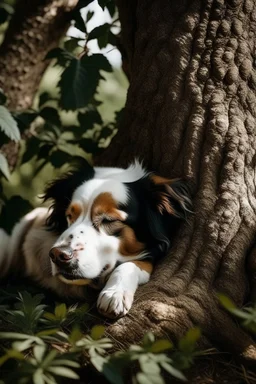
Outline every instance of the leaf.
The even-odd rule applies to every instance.
[[[83,335],[80,329],[76,326],[74,326],[69,336],[69,340],[71,344],[76,344],[76,342],[80,340],[83,336]]]
[[[0,368],[8,359],[12,359],[22,360],[24,359],[24,355],[20,352],[16,350],[12,349],[6,351],[6,354],[0,357]]]
[[[13,115],[16,121],[17,121],[18,127],[21,133],[23,132],[30,127],[31,123],[38,117],[38,113],[34,112],[30,112],[26,111],[28,112],[15,112]]]
[[[47,101],[51,100],[51,97],[49,93],[48,92],[44,92],[40,94],[39,99],[39,108],[41,108]]]
[[[29,201],[24,199],[20,196],[12,196],[5,204],[2,209],[0,217],[0,227],[4,229],[9,233],[10,233],[13,227],[19,220],[22,216],[23,216],[33,208]],[[10,212],[15,212],[15,215],[10,215]]]
[[[107,23],[104,24],[99,26],[95,28],[90,32],[88,36],[88,40],[98,39],[98,45],[100,49],[106,47],[109,41],[109,36],[110,32],[111,24]]]
[[[220,302],[224,308],[230,311],[231,310],[237,309],[237,308],[231,299],[229,299],[226,295],[222,294],[218,294],[217,296]]]
[[[103,70],[107,72],[112,72],[112,67],[108,60],[104,55],[100,54],[94,54],[90,56],[83,56],[81,60],[82,61],[84,66],[89,70],[90,68],[93,69]]]
[[[83,138],[79,140],[78,144],[85,152],[90,153],[96,154],[99,150],[98,146],[96,141],[95,141],[91,139]]]
[[[58,47],[59,48],[55,48],[49,51],[45,57],[45,60],[52,59],[57,59],[56,64],[61,66],[64,67],[72,60],[74,59],[74,56],[70,53],[67,51],[63,49]]]
[[[48,372],[49,371],[55,375],[67,377],[65,378],[78,379],[79,379],[79,377],[77,373],[76,373],[72,370],[68,368],[62,366],[58,367],[52,367],[52,366],[48,368]]]
[[[62,303],[60,304],[55,307],[55,311],[54,312],[57,319],[61,319],[61,320],[65,318],[66,318],[67,314],[67,308],[65,303]]]
[[[33,377],[33,383],[36,384],[45,384],[45,382],[43,374],[43,369],[41,368],[39,368],[34,372]]]
[[[79,112],[77,117],[80,125],[83,129],[84,132],[94,127],[94,124],[98,124],[100,125],[102,124],[102,120],[101,116],[98,111],[94,106],[88,106],[87,110],[83,113]]]
[[[0,152],[0,172],[4,175],[7,180],[9,180],[10,176],[9,167],[7,160],[4,155]]]
[[[72,156],[66,152],[60,150],[56,150],[49,156],[48,160],[52,165],[53,167],[58,168],[62,167],[65,164],[69,162]]]
[[[40,140],[36,137],[32,136],[26,143],[26,149],[22,157],[21,163],[23,164],[29,161],[35,156],[38,154],[38,150],[40,142]]]
[[[43,117],[45,121],[49,122],[54,125],[59,126],[61,126],[61,122],[60,117],[58,112],[55,108],[49,107],[44,107],[40,112],[40,116]]]
[[[138,384],[165,384],[163,378],[159,375],[148,375],[144,373],[140,372],[136,375],[136,377]]]
[[[149,332],[145,334],[143,338],[143,347],[147,348],[151,346],[155,341],[155,337],[153,333],[151,332]]]
[[[98,84],[98,80],[94,79],[88,80],[88,73],[86,69],[82,64],[80,60],[73,59],[68,66],[63,72],[59,81],[58,86],[61,92],[60,102],[60,106],[65,110],[73,110],[84,107],[90,98],[94,93]],[[92,81],[94,81],[94,86],[92,86]]]
[[[74,15],[73,13],[73,18],[75,21],[75,26],[74,24],[75,28],[76,28],[82,32],[86,34],[87,32],[86,26],[81,14],[80,11],[77,11],[77,13],[76,11]]]
[[[199,328],[195,327],[196,328],[191,328],[185,335],[185,336],[180,339],[178,344],[181,351],[187,353],[191,353],[195,348],[196,343],[200,337],[201,336],[201,332]]]
[[[4,106],[0,105],[0,129],[12,140],[16,142],[18,142],[20,139],[20,134],[17,123],[14,119],[10,113]]]
[[[37,345],[33,348],[33,352],[34,356],[38,362],[41,362],[45,353],[46,349],[46,346],[42,345]]]
[[[91,332],[91,336],[93,340],[99,340],[103,336],[105,331],[105,327],[101,325],[96,325],[92,327]]]
[[[86,19],[86,23],[87,23],[91,20],[94,15],[94,12],[89,10],[87,13]]]
[[[95,0],[79,0],[75,8],[76,11],[76,9],[80,9],[84,8],[92,2]]]
[[[153,344],[149,349],[149,351],[153,353],[157,353],[165,351],[170,349],[174,346],[172,344],[169,340],[163,339],[162,339],[154,342]]]
[[[183,373],[169,364],[165,362],[162,362],[161,364],[162,368],[172,375],[173,376],[183,381],[187,381],[186,377],[183,374]]]
[[[102,8],[103,12],[104,10],[107,5],[108,4],[112,2],[112,0],[98,0],[98,3],[101,8]]]
[[[95,54],[91,56],[84,56],[79,60],[74,58],[69,63],[67,67],[62,74],[58,85],[61,94],[60,99],[60,107],[66,110],[75,110],[79,108],[85,107],[87,103],[91,100],[95,93],[101,77],[100,70],[108,71],[108,72],[112,71],[112,68],[105,56],[99,54]]]

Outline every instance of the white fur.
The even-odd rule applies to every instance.
[[[100,275],[103,280],[111,273],[109,279],[98,300],[98,306],[101,312],[112,317],[125,315],[132,305],[133,297],[138,285],[147,282],[150,275],[129,261],[141,258],[144,254],[129,256],[123,256],[119,251],[120,241],[118,237],[108,235],[102,228],[96,231],[91,220],[91,208],[95,199],[100,193],[109,192],[118,203],[126,204],[128,197],[127,188],[122,182],[134,182],[147,174],[137,161],[126,170],[119,168],[96,168],[95,178],[84,183],[75,190],[72,201],[78,201],[82,207],[82,213],[72,225],[58,237],[52,232],[48,231],[44,224],[49,213],[46,208],[39,208],[34,210],[27,215],[15,226],[10,238],[4,231],[0,230],[0,278],[13,267],[17,271],[18,265],[22,266],[20,271],[23,275],[31,277],[45,287],[52,289],[60,295],[69,296],[83,296],[83,290],[81,286],[66,284],[57,277],[58,269],[49,256],[49,252],[52,247],[67,246],[71,247],[78,261],[79,272],[83,278],[92,280]],[[101,275],[102,270],[107,264],[109,268]],[[122,264],[114,269],[117,262]]]
[[[142,270],[133,263],[128,262],[118,266],[112,273],[104,288],[101,292],[98,298],[97,304],[98,310],[102,313],[114,318],[126,315],[130,309],[132,305],[135,293],[139,285],[148,282],[150,276],[148,272]]]

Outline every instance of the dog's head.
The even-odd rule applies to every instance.
[[[185,219],[190,207],[190,201],[188,183],[181,179],[168,180],[146,171],[136,162],[127,169],[113,168],[91,168],[86,162],[77,170],[69,173],[51,183],[46,190],[45,199],[52,199],[53,203],[47,225],[49,229],[58,233],[59,237],[50,252],[52,271],[53,275],[58,275],[62,281],[73,284],[86,283],[93,285],[96,280],[103,279],[113,270],[118,263],[145,258],[157,259],[168,251],[171,237],[181,219]]]

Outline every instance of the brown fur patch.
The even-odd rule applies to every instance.
[[[165,178],[154,174],[152,175],[150,175],[151,180],[155,183],[153,184],[168,184],[172,182],[172,180],[170,179]]]
[[[127,256],[137,255],[145,249],[145,245],[142,243],[138,241],[132,228],[125,226],[121,232],[120,238],[121,240],[119,251],[122,255]]]
[[[159,187],[157,191],[155,193],[155,200],[157,204],[157,208],[162,215],[164,212],[168,212],[167,213],[175,216],[176,213],[170,201],[170,199],[174,194],[177,201],[178,199],[179,201],[179,196],[174,192],[171,186],[174,182],[178,180],[179,179],[169,179],[156,175],[151,175],[150,177],[154,184]]]
[[[93,202],[91,215],[92,217],[92,221],[97,221],[97,219],[105,217],[110,219],[123,221],[125,218],[123,213],[122,215],[122,211],[118,210],[117,206],[117,202],[116,202],[111,194],[111,193],[106,192],[98,195]]]
[[[149,273],[150,274],[152,273],[153,269],[153,264],[149,261],[137,260],[139,261],[132,261],[136,266],[145,271]]]
[[[70,224],[74,223],[80,215],[82,211],[82,208],[80,204],[78,203],[71,203],[66,212],[66,216],[69,223]]]

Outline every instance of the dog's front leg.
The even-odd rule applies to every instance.
[[[153,268],[151,262],[142,260],[140,261],[126,262],[118,266],[111,274],[105,286],[98,297],[97,306],[100,313],[110,318],[117,318],[126,315],[131,308],[136,290],[139,285],[148,282],[151,273]]]

